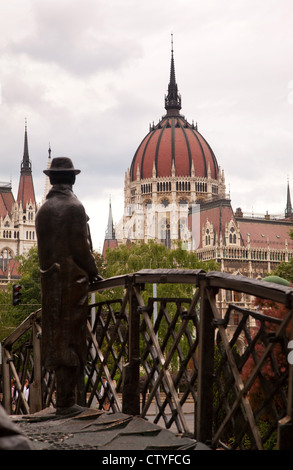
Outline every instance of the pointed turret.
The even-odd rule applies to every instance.
[[[288,180],[287,187],[287,200],[285,212],[285,218],[292,218],[293,216],[291,200],[290,191],[289,182]]]
[[[43,201],[45,201],[47,195],[52,186],[49,178],[47,174],[46,176],[45,185]],[[48,169],[50,169],[51,165],[51,148],[49,143],[48,156],[47,170]]]
[[[102,254],[103,258],[106,259],[106,250],[109,248],[115,248],[119,245],[116,238],[113,220],[112,213],[111,200],[109,203],[109,211],[107,228],[106,230],[104,244]]]
[[[115,239],[115,231],[113,221],[112,211],[111,204],[111,200],[109,203],[109,209],[108,222],[105,237],[105,239],[110,240]]]
[[[171,37],[171,62],[170,75],[170,79],[168,87],[168,93],[165,97],[165,107],[167,114],[171,116],[178,115],[181,108],[181,97],[178,91],[175,75],[174,50],[173,52],[173,34]]]
[[[21,165],[21,174],[30,175],[31,175],[31,163],[29,159],[28,143],[27,130],[27,123],[25,120],[25,129],[24,144],[24,148],[23,159]]]
[[[28,143],[27,128],[27,124],[25,121],[24,151],[23,158],[21,164],[21,168],[19,184],[18,191],[17,202],[22,204],[23,209],[25,210],[28,203],[35,204],[35,195],[33,182],[32,175],[32,168],[31,163],[29,158]]]

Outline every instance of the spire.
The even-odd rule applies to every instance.
[[[113,240],[116,238],[115,235],[115,231],[113,221],[111,204],[111,200],[110,199],[109,205],[109,209],[108,222],[105,237],[106,240]]]
[[[51,185],[49,177],[46,175],[45,183],[44,194],[43,201],[45,201],[47,195],[52,186]],[[48,159],[47,168],[48,170],[51,166],[51,147],[49,142],[48,155]]]
[[[24,175],[31,175],[31,163],[29,159],[28,143],[27,130],[27,121],[25,118],[25,129],[24,144],[24,148],[23,159],[21,165],[21,174]]]
[[[289,218],[293,216],[292,209],[291,198],[290,193],[289,182],[288,180],[287,187],[287,200],[285,214],[285,218]]]
[[[170,75],[170,79],[168,87],[168,93],[165,97],[165,107],[168,115],[178,115],[181,108],[181,97],[178,91],[175,75],[174,53],[173,48],[173,34],[171,34],[171,62]]]
[[[24,149],[23,158],[21,164],[21,168],[19,184],[18,191],[17,202],[22,204],[23,209],[26,210],[26,205],[29,203],[35,204],[35,197],[33,181],[32,176],[32,172],[31,163],[29,159],[28,143],[27,130],[27,122],[25,119],[25,128],[24,145]]]
[[[103,248],[102,252],[102,256],[106,262],[106,253],[107,249],[112,249],[118,247],[118,242],[116,238],[113,221],[111,204],[111,200],[110,199],[109,206],[109,210],[108,223],[105,236]]]

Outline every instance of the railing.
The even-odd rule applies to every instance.
[[[144,270],[136,273],[107,279],[91,286],[92,298],[96,293],[100,298],[89,304],[88,337],[88,359],[85,369],[85,394],[87,406],[103,408],[108,401],[113,412],[121,411],[131,415],[147,416],[153,402],[156,406],[155,422],[163,421],[167,429],[175,425],[179,433],[187,434],[214,447],[220,446],[233,449],[293,448],[292,429],[292,367],[288,361],[288,342],[293,339],[292,326],[293,289],[279,285],[216,272],[205,273],[199,270]],[[54,376],[41,367],[40,351],[41,331],[41,310],[29,316],[2,344],[3,392],[2,403],[8,413],[32,413],[54,403]],[[217,303],[217,294],[220,289],[239,292],[271,301],[285,312],[283,318],[270,317],[256,310],[249,310],[230,303],[224,316],[220,315]],[[184,411],[187,401],[194,403],[194,429],[190,429]],[[24,394],[24,384],[27,377],[30,383],[30,398],[26,400]],[[18,396],[14,405],[11,393],[11,380],[13,380]],[[187,295],[177,296],[176,286],[186,286]],[[103,375],[109,386],[100,394]],[[156,289],[166,288],[166,292],[157,296]],[[231,327],[237,317],[238,322]]]

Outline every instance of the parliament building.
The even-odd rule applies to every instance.
[[[172,47],[170,74],[167,94],[165,98],[165,114],[157,124],[150,125],[149,131],[141,141],[125,174],[124,191],[124,212],[120,221],[114,226],[110,207],[109,220],[104,243],[104,256],[107,247],[139,241],[146,242],[151,239],[172,248],[180,241],[187,250],[196,250],[199,260],[214,260],[218,262],[221,271],[257,279],[261,279],[269,273],[282,261],[289,261],[293,255],[293,242],[289,234],[293,227],[293,215],[289,185],[287,189],[287,201],[284,196],[284,213],[278,216],[273,216],[267,213],[262,216],[246,216],[239,207],[233,210],[230,198],[226,190],[224,170],[220,166],[210,144],[199,131],[197,124],[189,122],[181,112],[181,97],[178,91],[175,74],[174,54]],[[237,293],[230,292],[228,301],[241,301],[246,299],[232,298]]]
[[[216,260],[222,272],[260,279],[268,274],[282,261],[288,262],[293,256],[293,241],[290,237],[290,232],[293,228],[293,215],[289,184],[287,188],[287,200],[284,199],[284,214],[276,216],[267,213],[260,216],[243,214],[241,208],[233,209],[229,195],[226,189],[224,170],[220,166],[211,146],[200,132],[196,123],[188,121],[181,111],[181,97],[179,93],[175,75],[174,53],[172,46],[170,73],[168,88],[164,101],[165,113],[158,123],[150,125],[148,133],[142,138],[125,174],[124,189],[124,211],[120,221],[114,226],[110,204],[109,217],[104,243],[103,253],[105,257],[107,249],[121,244],[154,240],[171,248],[177,246],[179,240],[187,250],[195,250],[200,260]],[[31,163],[29,156],[27,128],[25,124],[23,157],[20,166],[20,174],[17,198],[13,196],[11,183],[0,183],[0,277],[2,286],[19,277],[16,257],[26,252],[36,244],[35,218],[38,207],[35,197]],[[45,195],[50,187],[47,178],[45,190]],[[50,148],[48,164],[50,166]]]

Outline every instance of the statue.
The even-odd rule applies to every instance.
[[[33,450],[33,446],[30,441],[13,422],[6,413],[2,406],[0,404],[0,451],[7,450]]]
[[[49,176],[52,187],[48,194],[44,203],[37,212],[36,221],[36,227],[41,278],[42,304],[42,362],[46,369],[55,371],[56,387],[56,414],[63,414],[68,413],[85,405],[83,368],[86,358],[86,339],[88,308],[88,289],[89,283],[102,279],[99,275],[91,250],[91,244],[87,217],[84,207],[74,194],[72,190],[76,175],[81,171],[74,168],[71,159],[64,157],[53,158],[50,169],[43,171]]]

